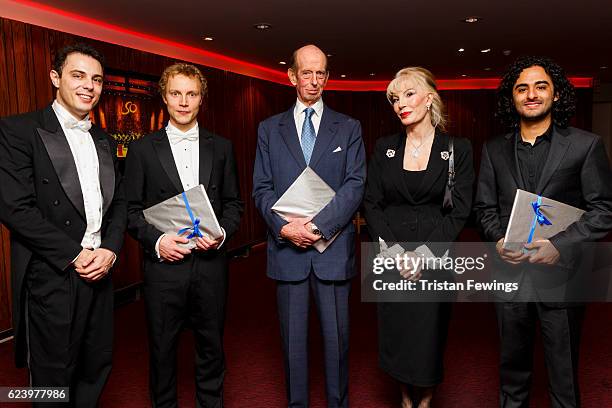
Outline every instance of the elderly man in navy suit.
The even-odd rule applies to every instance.
[[[307,45],[294,52],[292,65],[288,72],[289,79],[297,91],[297,101],[289,110],[269,118],[261,123],[258,130],[258,145],[254,169],[253,198],[268,227],[268,276],[277,281],[277,297],[285,364],[288,407],[308,407],[308,345],[307,338],[309,299],[311,289],[317,307],[324,344],[326,385],[328,407],[348,407],[348,299],[350,291],[350,280],[355,274],[354,262],[355,230],[351,220],[362,199],[366,172],[364,149],[359,121],[324,106],[321,96],[329,76],[326,55],[314,45]],[[270,209],[307,166],[314,170],[337,194],[314,218],[299,218],[284,220]],[[329,239],[339,232],[337,238],[322,254],[311,245],[320,239]]]

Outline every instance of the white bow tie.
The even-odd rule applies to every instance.
[[[197,141],[199,136],[199,132],[197,127],[193,127],[193,128],[186,132],[182,132],[178,130],[170,128],[167,128],[166,131],[169,140],[171,144],[176,144],[184,140]]]
[[[79,121],[74,118],[68,118],[64,123],[65,128],[70,129],[78,129],[84,132],[89,132],[92,126],[91,120],[89,118]]]

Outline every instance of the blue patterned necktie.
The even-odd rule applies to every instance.
[[[306,163],[308,165],[311,158],[315,143],[316,137],[314,126],[312,122],[311,118],[315,110],[311,107],[307,107],[309,108],[304,109],[305,114],[305,118],[302,129],[301,138],[301,145]]]

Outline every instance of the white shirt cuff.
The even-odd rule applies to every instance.
[[[221,242],[218,246],[217,249],[221,248],[224,243],[226,239],[226,232],[223,227],[220,227],[222,231],[223,234],[223,238]]]
[[[157,240],[155,246],[155,251],[157,258],[161,260],[160,252],[159,251],[159,247],[161,239],[167,234],[162,234]]]
[[[71,264],[75,265],[74,264],[80,255],[82,251],[71,261]]]

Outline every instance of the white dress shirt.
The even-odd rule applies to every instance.
[[[184,191],[188,190],[200,184],[199,181],[199,127],[197,122],[193,127],[185,132],[180,130],[168,122],[166,129],[166,133],[168,137],[174,160]],[[161,239],[167,234],[162,234],[156,242],[155,249],[158,258],[161,258],[159,251],[159,246]],[[222,227],[223,239],[218,248],[222,246],[225,240],[225,231]]]
[[[184,191],[191,189],[199,184],[199,128],[197,123],[192,128],[185,132],[178,129],[169,122],[166,128],[166,132],[169,138],[172,152],[177,169]],[[173,141],[181,140],[177,142]]]
[[[302,130],[305,119],[305,114],[304,110],[308,107],[302,103],[298,98],[294,108],[294,119],[299,140],[301,145],[301,140]],[[314,110],[314,112],[311,118],[315,131],[315,135],[318,135],[318,131],[320,126],[324,105],[321,97],[316,103],[311,106]]]
[[[59,121],[72,153],[76,166],[83,198],[87,226],[80,245],[84,248],[95,249],[100,248],[101,242],[102,205],[103,201],[99,178],[99,164],[97,152],[94,142],[89,132],[79,128],[89,121],[89,117],[80,121],[69,113],[66,109],[55,100],[52,107]],[[80,126],[71,126],[71,124],[77,124]]]

